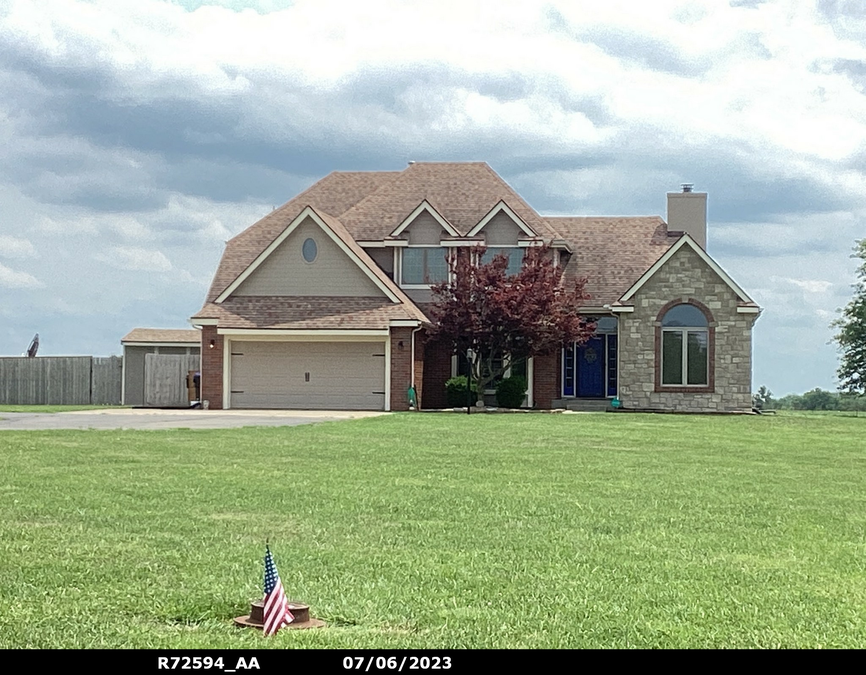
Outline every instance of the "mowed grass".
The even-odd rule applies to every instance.
[[[155,432],[118,431],[0,432],[0,647],[218,648],[277,647],[457,648],[700,647],[863,647],[866,639],[866,419],[839,417],[700,417],[665,415],[500,415],[402,414],[385,417],[288,428]],[[269,539],[290,598],[307,602],[329,627],[310,631],[281,631],[274,639],[231,624],[260,593],[265,538]]]

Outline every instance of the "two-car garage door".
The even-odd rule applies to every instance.
[[[385,342],[254,342],[230,341],[230,407],[252,409],[332,409],[385,410]]]

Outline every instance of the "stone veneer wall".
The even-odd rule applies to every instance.
[[[684,246],[648,281],[632,299],[636,311],[620,314],[619,351],[619,397],[626,408],[636,408],[698,412],[745,410],[751,409],[751,331],[756,315],[737,313],[737,295],[701,259],[690,247]],[[678,299],[685,303],[691,299],[704,306],[713,314],[710,328],[714,333],[714,353],[709,354],[710,367],[714,369],[709,391],[666,391],[656,385],[656,363],[660,356],[656,345],[659,313],[664,306]]]

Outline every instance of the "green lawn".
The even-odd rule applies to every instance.
[[[120,431],[0,432],[0,647],[289,647],[468,648],[516,647],[863,647],[866,635],[866,417],[736,417],[621,414],[569,415],[402,415],[290,428],[155,432]],[[230,624],[259,595],[265,539],[269,539],[290,598],[306,601],[329,628],[310,631],[283,631],[271,639]]]
[[[125,406],[97,405],[0,405],[0,413],[54,413],[93,410],[102,410],[112,408],[120,408]]]

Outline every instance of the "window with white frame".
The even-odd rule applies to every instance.
[[[449,265],[447,257],[448,249],[444,247],[408,247],[402,249],[401,274],[401,286],[426,286],[448,280]]]
[[[511,276],[517,274],[520,270],[524,259],[525,249],[517,247],[488,247],[481,259],[482,264],[489,263],[496,255],[503,254],[507,256],[508,260],[508,265],[506,271],[507,275]]]
[[[661,323],[661,382],[662,386],[706,386],[710,383],[708,377],[709,367],[709,324],[706,316],[697,306],[689,304],[679,304],[668,310],[663,317]]]

